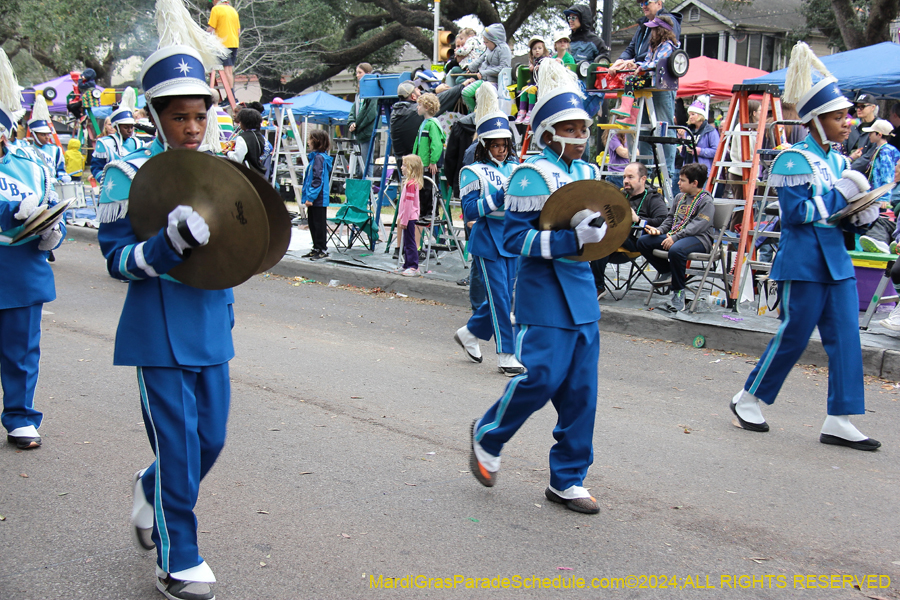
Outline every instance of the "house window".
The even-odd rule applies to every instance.
[[[700,56],[704,56],[716,59],[719,57],[719,51],[720,37],[718,33],[709,33],[707,34],[693,34],[684,36],[684,48],[690,58],[696,58]],[[723,52],[727,50],[723,48]]]
[[[696,22],[700,20],[700,10],[697,6],[692,6],[689,11],[688,20],[690,22]]]

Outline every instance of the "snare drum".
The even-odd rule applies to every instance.
[[[54,185],[55,190],[61,201],[68,200],[74,200],[70,208],[82,208],[86,207],[85,197],[83,184],[80,182],[63,183],[59,182]]]

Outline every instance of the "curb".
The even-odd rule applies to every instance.
[[[733,324],[716,325],[665,316],[654,311],[620,308],[611,304],[603,304],[601,308],[602,317],[598,324],[601,331],[676,342],[691,346],[698,334],[705,337],[705,348],[760,356],[773,336],[773,332],[741,328]],[[315,262],[286,256],[269,272],[286,277],[298,277],[326,282],[333,280],[365,288],[379,288],[386,291],[464,308],[470,308],[467,287],[426,277],[409,278],[379,270],[332,263]],[[863,374],[896,381],[900,379],[900,350],[870,345],[862,345]],[[798,363],[806,365],[827,366],[828,358],[820,339],[813,336]],[[97,243],[97,229],[73,226],[68,228],[67,237],[82,242]]]

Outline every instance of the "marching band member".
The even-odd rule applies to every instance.
[[[53,272],[47,261],[49,251],[59,246],[65,236],[65,226],[58,223],[43,234],[24,239],[14,245],[0,244],[0,278],[3,282],[3,292],[0,296],[0,372],[2,376],[3,404],[2,423],[8,433],[7,440],[23,450],[41,447],[39,431],[43,414],[34,407],[34,398],[39,372],[42,306],[56,298]],[[44,204],[56,202],[46,166],[22,153],[13,151],[9,141],[16,124],[12,114],[21,109],[18,86],[6,53],[0,48],[0,230],[6,232],[19,226]]]
[[[518,258],[503,247],[504,211],[504,187],[517,162],[512,147],[511,133],[507,116],[499,109],[496,89],[492,86],[481,86],[477,92],[476,127],[479,143],[475,151],[475,163],[463,168],[460,174],[460,190],[465,221],[475,221],[469,240],[469,251],[477,260],[484,277],[487,297],[464,326],[457,331],[454,338],[474,363],[483,362],[478,339],[490,340],[493,335],[498,355],[498,371],[511,377],[524,372],[524,368],[515,357],[513,329],[510,317],[510,309]]]
[[[584,244],[600,242],[606,234],[606,223],[598,227],[591,223],[601,213],[584,210],[572,217],[572,229],[553,231],[539,230],[539,217],[545,202],[554,191],[573,181],[601,178],[597,167],[580,160],[589,136],[590,116],[582,109],[582,96],[573,73],[556,61],[544,61],[539,72],[538,99],[532,119],[536,139],[543,152],[515,169],[505,187],[505,220],[503,247],[509,253],[520,255],[515,297],[516,357],[527,371],[512,378],[501,398],[479,419],[474,422],[471,434],[470,470],[478,481],[489,488],[496,484],[502,447],[532,414],[551,400],[559,415],[553,434],[557,443],[550,449],[550,485],[545,492],[547,499],[575,511],[592,514],[599,512],[599,506],[582,484],[593,457],[592,440],[597,398],[600,313],[591,269],[587,262],[575,262],[565,258],[582,252]]]
[[[37,151],[37,155],[41,157],[47,165],[55,179],[65,182],[71,181],[70,177],[66,174],[63,150],[52,141],[54,130],[45,98],[41,94],[37,94],[35,100],[32,111],[32,117],[27,123],[28,128],[34,136],[34,146]]]
[[[209,600],[215,597],[210,586],[216,577],[199,553],[197,523],[193,510],[198,498],[200,480],[211,470],[224,444],[230,399],[229,362],[234,354],[231,332],[234,323],[232,290],[207,291],[182,284],[165,274],[191,256],[191,250],[207,243],[211,232],[202,216],[187,206],[177,206],[168,216],[168,225],[143,243],[136,238],[127,211],[132,178],[147,160],[169,149],[200,149],[212,103],[212,93],[203,76],[225,50],[218,41],[195,25],[180,0],[157,0],[157,14],[167,16],[161,27],[159,49],[146,60],[140,77],[158,136],[150,146],[107,164],[98,211],[100,244],[111,276],[130,282],[116,337],[114,364],[136,367],[144,425],[156,460],[133,477],[132,537],[138,549],[157,551],[156,586],[169,599]]]
[[[135,118],[134,113],[136,102],[136,91],[131,87],[127,87],[123,93],[120,107],[110,115],[110,121],[116,132],[98,139],[92,156],[90,168],[92,174],[98,183],[102,184],[103,170],[107,164],[123,157],[142,148],[143,144],[134,135]]]
[[[778,190],[782,229],[779,247],[770,276],[778,282],[781,301],[781,325],[741,390],[732,399],[730,407],[742,428],[756,432],[766,432],[770,429],[760,410],[760,401],[772,405],[786,378],[806,347],[816,325],[829,358],[827,413],[820,435],[820,442],[864,450],[876,450],[881,444],[861,433],[849,420],[849,414],[865,414],[863,370],[858,321],[858,298],[854,269],[844,244],[842,230],[861,232],[879,217],[878,203],[837,223],[829,223],[828,218],[865,193],[870,188],[865,176],[850,169],[847,159],[830,145],[845,141],[850,133],[846,110],[853,104],[843,96],[836,81],[805,43],[798,42],[792,52],[784,94],[785,101],[794,102],[803,124],[812,123],[809,135],[801,142],[780,153],[773,164],[769,180]],[[812,66],[825,75],[814,87],[811,80]]]

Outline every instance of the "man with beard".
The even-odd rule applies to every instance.
[[[648,172],[646,166],[639,162],[632,162],[626,166],[623,172],[623,190],[628,195],[632,218],[632,232],[626,240],[622,243],[621,247],[630,252],[637,252],[636,242],[641,232],[645,226],[658,227],[666,218],[668,211],[665,200],[658,190],[647,185]],[[626,260],[623,253],[615,252],[610,255],[591,262],[592,269],[598,294],[598,298],[602,298],[606,293],[604,277],[605,268],[610,261],[617,264]]]

